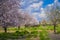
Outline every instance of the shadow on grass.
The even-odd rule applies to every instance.
[[[0,33],[0,40],[2,40],[13,39],[13,40],[16,39],[24,39],[25,40],[26,38],[30,38],[34,37],[34,38],[38,37],[38,33],[39,35],[40,40],[49,40],[48,35],[46,31],[39,32],[37,31],[33,31],[29,32],[26,30],[24,31],[17,31],[13,33]]]
[[[23,39],[24,37],[24,40],[27,36],[27,34],[30,34],[26,31],[22,32],[24,31],[21,32],[17,31],[14,33],[0,33],[0,40],[4,40],[11,39]]]

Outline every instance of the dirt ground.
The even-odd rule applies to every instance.
[[[60,34],[54,34],[54,32],[49,32],[49,36],[51,40],[60,40]]]

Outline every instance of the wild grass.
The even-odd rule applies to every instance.
[[[0,33],[0,40],[15,39],[22,39],[20,38],[24,39],[23,38],[27,40],[30,40],[32,37],[35,38],[39,37],[39,40],[50,40],[48,35],[49,35],[47,31],[49,30],[53,31],[53,29],[54,31],[53,26],[40,26],[36,27],[21,27],[19,31],[17,27],[9,27],[7,31],[9,31],[7,33],[1,32]],[[56,28],[57,33],[60,33],[60,27],[59,26],[57,27]],[[3,28],[0,28],[0,30],[3,30]]]

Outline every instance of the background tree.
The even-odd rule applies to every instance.
[[[60,21],[60,10],[59,6],[55,5],[53,5],[53,7],[52,5],[50,9],[46,11],[47,15],[46,13],[47,17],[47,19],[52,22],[52,23],[54,26],[54,33],[56,33],[56,30],[57,22]]]
[[[38,20],[34,17],[31,15],[27,13],[29,12],[25,12],[24,14],[25,26],[27,26],[38,25],[39,24]]]
[[[41,22],[41,23],[44,27],[47,23],[45,19],[44,18]]]

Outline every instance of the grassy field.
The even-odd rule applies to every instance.
[[[37,27],[21,27],[19,31],[16,27],[9,27],[7,31],[9,32],[5,33],[4,32],[3,28],[0,28],[1,32],[0,30],[0,40],[6,40],[13,39],[11,40],[15,39],[19,39],[30,40],[50,40],[49,36],[48,36],[50,32],[53,32],[53,26],[41,26]],[[57,34],[58,33],[60,33],[60,27],[56,27]]]

